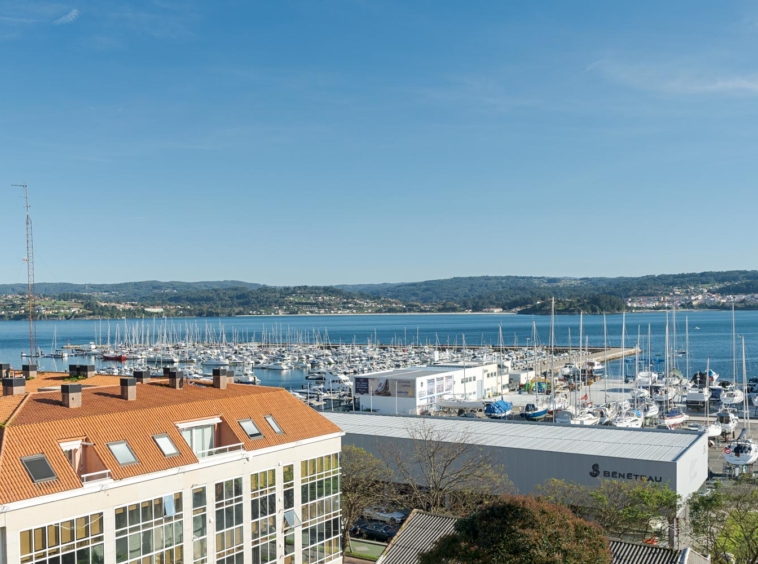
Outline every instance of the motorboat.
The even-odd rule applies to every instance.
[[[511,402],[500,399],[488,404],[485,408],[485,415],[490,418],[497,419],[503,419],[509,416],[512,412],[513,406]]]
[[[566,363],[560,370],[560,376],[564,378],[573,378],[579,376],[580,371],[575,363]]]
[[[234,377],[234,382],[239,384],[252,385],[258,385],[260,382],[256,375],[251,372],[244,372]]]
[[[689,430],[707,433],[708,438],[715,438],[720,437],[723,431],[722,427],[719,421],[707,422],[707,420],[704,424],[690,423],[687,428]]]
[[[685,403],[688,408],[704,408],[711,396],[711,391],[707,385],[700,386],[694,384],[687,392],[685,399]]]
[[[650,393],[648,389],[642,387],[638,387],[631,391],[631,395],[632,399],[639,400],[643,400],[649,397]]]

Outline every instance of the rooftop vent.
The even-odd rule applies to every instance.
[[[22,372],[25,379],[32,379],[37,377],[38,366],[33,364],[27,365],[22,365]]]
[[[133,375],[137,382],[142,383],[147,383],[151,381],[151,374],[149,370],[134,370]]]
[[[69,372],[70,376],[75,377],[82,377],[89,378],[95,375],[95,365],[69,365]]]
[[[79,384],[63,384],[61,387],[63,405],[68,408],[78,408],[82,406],[82,386]]]
[[[227,373],[226,369],[220,368],[213,368],[213,387],[219,389],[226,389],[227,385]]]
[[[183,371],[171,370],[168,375],[169,383],[169,387],[175,389],[182,389],[184,386],[184,375]]]
[[[12,396],[23,395],[25,392],[25,378],[3,378],[2,381],[3,396]]]
[[[120,379],[121,398],[128,401],[135,401],[137,393],[136,392],[136,378],[125,377]]]

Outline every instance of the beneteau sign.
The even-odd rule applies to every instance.
[[[662,482],[662,477],[658,476],[652,476],[627,472],[623,472],[603,470],[600,469],[600,465],[596,463],[592,465],[592,468],[589,475],[594,478],[599,478],[599,477],[617,479],[636,480],[647,482],[654,482],[658,483]]]

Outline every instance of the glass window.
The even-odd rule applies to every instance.
[[[182,436],[198,457],[203,457],[208,456],[214,447],[215,425],[206,425],[181,430]]]
[[[260,431],[250,418],[245,420],[240,420],[239,423],[249,438],[253,438],[258,437],[263,435]]]
[[[51,564],[102,564],[103,549],[102,524],[102,513],[80,516],[75,519],[50,524],[39,528],[21,531],[20,538],[21,563],[33,562]]]
[[[264,417],[268,423],[275,432],[275,433],[279,434],[283,434],[284,432],[278,424],[272,415],[268,415]]]
[[[38,483],[48,481],[56,480],[57,476],[43,453],[38,455],[21,458],[21,461],[33,482]]]
[[[174,456],[180,454],[177,448],[169,436],[165,434],[152,436],[163,454],[167,457]]]
[[[243,557],[244,553],[243,530],[243,514],[242,477],[217,483],[215,490],[215,509],[216,521],[215,525],[216,537],[216,562],[235,562]]]
[[[150,499],[127,506],[116,508],[116,562],[135,564],[167,564],[171,562],[178,564],[183,561],[183,507],[181,491],[158,498]],[[118,522],[123,523],[125,519],[122,515],[128,515],[129,527],[119,527]]]
[[[301,513],[302,521],[301,530],[303,562],[315,563],[328,562],[338,558],[340,554],[339,542],[340,528],[339,457],[338,452],[326,456],[314,458],[301,463],[302,469],[307,469],[307,474],[301,475]],[[284,534],[292,534],[299,523],[296,510],[285,507],[284,518]],[[287,497],[285,488],[285,501]]]
[[[118,441],[120,442],[108,443],[107,445],[116,459],[118,463],[122,466],[133,464],[139,462],[126,441]]]

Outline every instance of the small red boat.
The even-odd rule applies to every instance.
[[[127,360],[127,355],[123,354],[103,354],[101,358],[105,361],[116,361],[123,362]]]

